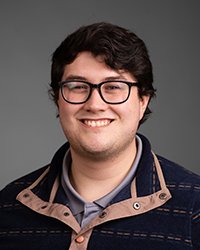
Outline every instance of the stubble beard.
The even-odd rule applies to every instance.
[[[98,146],[95,142],[93,143],[88,143],[91,145],[81,143],[79,142],[75,142],[72,138],[68,137],[68,140],[73,151],[80,156],[84,158],[89,159],[93,161],[102,161],[102,162],[110,160],[111,161],[116,159],[117,158],[125,152],[129,147],[133,147],[135,142],[135,131],[132,131],[132,133],[124,135],[124,139],[125,137],[127,139],[123,141],[116,138],[112,144],[107,143],[102,146]]]

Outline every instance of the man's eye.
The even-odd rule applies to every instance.
[[[88,86],[84,84],[73,84],[75,83],[71,84],[70,83],[64,86],[66,87],[70,90],[87,90],[88,88]]]
[[[120,86],[114,85],[116,86],[111,85],[113,86],[110,86],[107,88],[112,89],[120,89]]]
[[[115,84],[109,84],[111,85],[106,85],[105,88],[107,90],[120,90],[121,88],[121,86],[117,84],[113,85]]]
[[[71,89],[87,89],[87,87],[83,85],[78,85],[71,87]]]

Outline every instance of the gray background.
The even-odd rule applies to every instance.
[[[0,0],[0,112],[1,116],[0,129],[0,156],[1,164],[0,187],[17,178],[48,163],[56,150],[65,140],[56,117],[56,110],[53,103],[48,99],[47,91],[50,80],[50,68],[51,54],[65,37],[69,33],[80,26],[98,21],[108,21],[125,27],[137,33],[147,44],[154,67],[155,86],[157,90],[157,97],[152,103],[153,114],[140,131],[150,139],[155,152],[173,160],[195,172],[200,173],[199,143],[200,137],[199,103],[200,41],[200,2],[196,0],[162,0],[140,0],[136,1],[130,0],[123,1],[119,0],[90,0],[67,0],[42,1],[34,0]]]

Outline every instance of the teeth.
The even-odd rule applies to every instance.
[[[101,120],[97,121],[91,120],[84,120],[84,124],[85,124],[91,127],[102,127],[107,125],[112,121],[108,120]]]

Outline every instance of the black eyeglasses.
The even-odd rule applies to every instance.
[[[132,82],[117,80],[110,80],[102,82],[98,84],[93,84],[89,82],[80,80],[65,80],[67,81],[63,81],[59,82],[59,86],[61,89],[61,93],[64,100],[69,103],[74,104],[81,104],[87,102],[91,95],[93,89],[98,89],[98,91],[103,101],[109,104],[119,104],[123,103],[127,101],[130,95],[131,87],[134,86],[139,86],[138,82]]]

